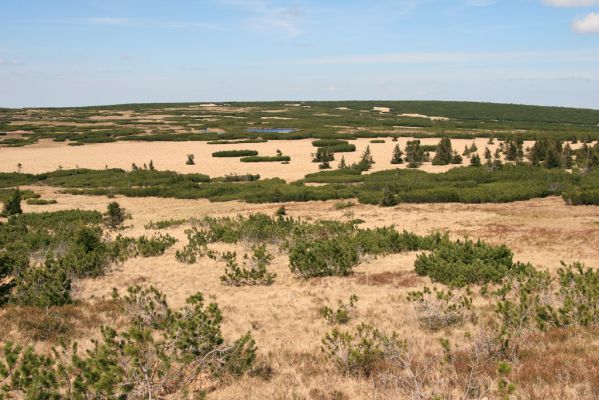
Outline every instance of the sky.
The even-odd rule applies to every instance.
[[[0,0],[0,107],[69,106],[151,102],[301,100],[463,100],[599,108],[599,0],[51,0]]]

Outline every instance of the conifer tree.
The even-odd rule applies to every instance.
[[[343,155],[338,165],[339,170],[340,169],[343,169],[348,168],[348,167],[345,160],[344,156]]]
[[[486,166],[490,169],[492,169],[493,165],[493,161],[492,154],[489,148],[487,147],[486,146],[484,155],[485,161]]]
[[[11,216],[19,214],[22,214],[21,201],[22,200],[21,191],[18,189],[13,192],[12,196],[4,203],[2,215],[7,216]]]
[[[451,163],[453,154],[452,149],[451,140],[447,137],[443,137],[440,141],[437,146],[435,156],[432,161],[432,165],[446,165]]]
[[[398,143],[394,148],[392,157],[391,164],[401,164],[404,162],[402,157],[403,155],[403,153]]]
[[[394,194],[393,193],[388,186],[385,186],[384,192],[383,194],[383,198],[381,202],[381,206],[385,207],[389,207],[397,205],[397,201]]]
[[[470,159],[470,165],[475,166],[481,166],[481,161],[479,156],[478,153],[473,153]]]
[[[458,153],[454,151],[452,156],[451,163],[452,164],[462,164],[463,160],[462,156],[458,154]]]
[[[360,168],[364,171],[365,171],[369,170],[374,163],[374,161],[372,157],[370,148],[371,147],[367,146],[363,154],[359,163],[358,164]]]

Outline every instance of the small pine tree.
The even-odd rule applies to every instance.
[[[187,156],[186,165],[195,165],[195,158],[194,154],[188,154]]]
[[[327,169],[331,169],[331,167],[329,161],[324,161],[320,164],[319,165],[319,169],[323,170]]]
[[[479,153],[473,153],[470,159],[470,165],[473,166],[477,166],[475,167],[481,166],[481,160],[478,154]]]
[[[507,142],[506,147],[506,160],[511,161],[517,161],[518,157],[518,146],[515,140],[511,140]]]
[[[124,221],[126,217],[125,211],[120,207],[119,203],[115,202],[110,202],[107,207],[107,211],[104,215],[104,221],[107,226],[113,229],[118,228]]]
[[[432,160],[432,165],[446,165],[451,163],[453,154],[452,148],[451,141],[448,137],[443,137],[440,141],[436,149],[435,156]]]
[[[340,169],[344,169],[348,168],[348,167],[345,160],[344,156],[343,155],[338,165],[339,170]]]
[[[462,156],[458,154],[458,153],[454,151],[452,156],[451,163],[452,164],[462,164],[463,160]]]
[[[470,154],[470,150],[468,146],[467,145],[464,147],[464,151],[462,152],[462,156],[466,157]]]
[[[149,170],[151,171],[155,171],[155,167],[153,163],[153,160],[150,160],[149,166]]]
[[[494,140],[493,136],[490,136],[489,141],[488,139],[488,144],[490,145],[494,144]]]
[[[359,163],[360,168],[365,171],[369,170],[374,163],[375,163],[372,157],[370,148],[371,147],[367,146],[363,154]]]
[[[384,190],[383,197],[381,201],[381,206],[385,207],[389,207],[397,205],[397,201],[395,196],[388,186],[386,186]]]
[[[21,191],[18,189],[16,189],[11,196],[4,204],[2,215],[7,216],[11,216],[19,214],[22,214],[21,201],[22,200]]]
[[[405,158],[408,164],[408,168],[418,168],[427,157],[422,149],[420,144],[420,140],[411,140],[406,143],[405,153],[406,157]]]
[[[546,168],[560,168],[562,167],[560,151],[559,153],[556,148],[551,148],[547,151],[546,156],[543,165]]]
[[[475,142],[473,141],[470,147],[469,152],[472,153],[478,151],[478,148]]]
[[[490,168],[488,169],[491,169],[493,165],[493,161],[492,154],[489,148],[487,147],[486,146],[484,155],[485,161],[486,166]]]
[[[404,162],[402,157],[403,155],[403,153],[398,143],[394,148],[391,161],[391,164],[401,164]]]

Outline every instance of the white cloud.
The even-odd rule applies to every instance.
[[[599,5],[599,0],[543,0],[543,3],[550,6],[571,8],[572,7],[589,7]]]
[[[591,33],[599,34],[599,13],[591,13],[586,16],[580,19],[573,21],[572,26],[573,31],[578,33],[587,34],[593,34]]]

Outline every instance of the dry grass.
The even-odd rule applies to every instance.
[[[7,306],[0,316],[0,335],[26,342],[55,342],[63,332],[80,341],[92,336],[92,331],[111,317],[110,304],[99,300],[109,298],[113,286],[121,291],[133,284],[151,284],[164,291],[172,307],[181,307],[188,296],[200,290],[209,300],[218,302],[224,314],[223,329],[228,339],[250,330],[259,347],[259,370],[213,392],[210,398],[227,399],[403,399],[408,396],[390,381],[350,377],[337,372],[321,351],[321,338],[332,328],[317,311],[322,305],[346,301],[351,293],[360,298],[348,329],[367,321],[387,332],[395,331],[409,341],[415,369],[421,369],[435,358],[437,367],[428,378],[430,386],[441,385],[448,390],[447,398],[460,398],[469,379],[473,361],[466,351],[457,355],[452,366],[444,365],[439,339],[447,338],[458,347],[470,342],[465,333],[477,332],[481,327],[468,322],[464,325],[431,332],[420,326],[417,313],[406,297],[408,292],[430,284],[429,280],[414,274],[413,265],[417,252],[368,259],[356,268],[354,276],[347,278],[332,277],[305,281],[296,278],[289,270],[287,256],[274,250],[275,258],[270,269],[278,275],[270,287],[226,287],[219,282],[225,264],[205,258],[192,265],[180,264],[174,258],[174,252],[186,243],[184,231],[190,225],[185,224],[163,230],[181,240],[163,256],[149,259],[132,259],[106,276],[77,283],[75,296],[84,304],[67,307],[55,316]],[[415,204],[386,208],[357,204],[350,209],[337,209],[335,201],[316,203],[290,203],[285,205],[288,215],[308,219],[364,219],[366,227],[391,225],[421,234],[437,230],[446,231],[453,237],[481,238],[496,243],[506,243],[514,249],[516,258],[556,271],[560,260],[580,260],[594,267],[599,257],[598,207],[568,207],[557,197],[505,204]],[[511,379],[518,382],[518,395],[526,399],[589,399],[598,397],[597,367],[599,363],[596,331],[551,331],[531,337],[511,375]],[[144,225],[153,220],[200,218],[207,215],[224,216],[262,212],[273,216],[279,204],[213,203],[203,200],[192,200],[120,197],[116,199],[132,216],[129,227],[122,233],[133,236],[147,234]],[[45,198],[57,198],[58,204],[35,207],[35,211],[81,208],[104,211],[111,198],[95,196],[70,196],[44,186],[34,188]],[[475,365],[480,374],[478,385],[488,391],[496,387],[496,362],[490,361]],[[217,244],[215,250],[250,251],[242,244],[234,246]],[[49,335],[46,328],[51,323],[56,324],[55,334]],[[25,211],[33,211],[33,207],[24,204]],[[484,303],[474,305],[488,311]]]

